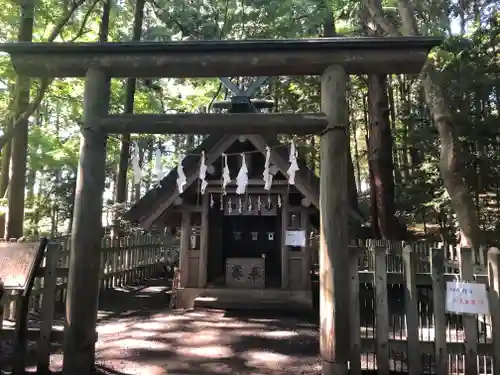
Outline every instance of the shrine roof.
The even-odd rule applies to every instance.
[[[361,37],[351,38],[337,37],[332,38],[257,40],[218,40],[163,42],[72,43],[33,43],[23,42],[0,44],[0,50],[10,54],[15,68],[18,74],[34,77],[83,77],[88,69],[92,67],[104,69],[113,77],[206,77],[231,76],[320,75],[329,65],[342,64],[348,73],[356,74],[375,73],[419,73],[430,50],[442,43],[442,38],[426,37]]]
[[[125,215],[125,219],[142,226],[150,218],[154,216],[153,222],[167,214],[173,202],[173,198],[179,196],[176,180],[178,176],[176,168],[173,168],[163,179],[158,187],[149,191],[128,210]],[[197,175],[200,163],[200,154],[204,149],[208,152],[221,143],[226,139],[231,139],[231,136],[219,136],[211,135],[185,157],[182,162],[186,176]],[[298,161],[300,168],[296,175],[296,184],[309,191],[316,199],[312,199],[313,207],[319,203],[319,179],[314,172],[308,167],[303,159],[299,157]],[[290,153],[289,147],[280,142],[276,136],[271,136],[259,135],[258,138],[273,150],[274,156],[282,160],[287,162]],[[352,207],[349,213],[350,220],[360,223],[364,220],[360,213]],[[171,203],[168,205],[162,205],[168,199]],[[274,161],[278,167],[280,164],[277,159]]]

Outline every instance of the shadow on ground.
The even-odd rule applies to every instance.
[[[153,280],[147,282],[149,286],[139,286],[107,291],[101,295],[99,308],[98,341],[96,345],[97,373],[112,375],[134,374],[149,375],[168,374],[172,375],[259,374],[279,374],[283,373],[310,374],[320,374],[318,351],[318,336],[317,325],[309,319],[277,313],[212,310],[169,310],[169,293],[167,280]],[[51,360],[51,371],[60,371],[62,366],[61,345],[54,345]],[[35,371],[34,356],[30,356],[30,370]]]

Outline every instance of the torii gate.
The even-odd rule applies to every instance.
[[[320,134],[321,179],[320,188],[320,299],[320,349],[323,362],[323,374],[346,374],[349,357],[349,305],[347,264],[349,240],[348,234],[347,159],[349,143],[347,128],[346,80],[347,74],[419,73],[430,49],[440,44],[442,39],[421,37],[334,38],[279,40],[97,43],[17,43],[0,45],[0,50],[10,53],[17,74],[32,77],[85,77],[84,112],[80,157],[75,200],[67,300],[63,374],[68,375],[87,375],[94,366],[99,278],[102,200],[105,179],[106,139],[108,133],[261,134]],[[108,115],[110,77],[194,77],[269,76],[274,75],[321,75],[321,113],[267,114],[260,113],[212,114],[132,114]]]

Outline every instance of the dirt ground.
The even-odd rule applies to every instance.
[[[256,374],[320,374],[317,325],[312,321],[279,313],[273,316],[268,313],[252,312],[208,310],[172,311],[168,309],[168,289],[165,281],[157,280],[144,287],[122,289],[106,292],[101,298],[98,329],[99,338],[96,346],[97,370],[102,374],[118,375],[127,374],[156,375],[166,374],[175,375],[203,375],[226,374],[251,375]],[[62,366],[61,347],[56,345],[51,360],[51,371],[60,371]],[[28,370],[35,371],[34,361]]]

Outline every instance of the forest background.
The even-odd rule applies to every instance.
[[[366,220],[366,237],[389,239],[426,238],[432,240],[460,241],[464,244],[473,245],[497,242],[500,232],[500,4],[491,0],[281,0],[5,0],[0,10],[0,43],[18,41],[63,42],[147,41],[420,35],[441,36],[446,39],[440,48],[433,50],[421,75],[349,76],[348,88],[350,143],[349,198]],[[1,126],[0,237],[10,238],[43,234],[55,236],[70,233],[79,153],[79,126],[82,117],[83,81],[78,79],[32,80],[16,76],[7,55],[0,55],[0,122]],[[108,229],[117,225],[116,217],[153,187],[155,149],[162,149],[164,165],[172,168],[183,155],[204,140],[202,135],[132,135],[108,138],[103,225]],[[165,113],[211,111],[214,101],[226,98],[229,94],[217,79],[153,79],[127,80],[113,79],[111,85],[111,112],[116,113]],[[320,111],[319,77],[271,77],[255,97],[274,101],[274,112]],[[317,136],[294,137],[299,153],[319,175],[319,140]],[[133,178],[129,158],[135,141],[139,147],[139,160],[145,176],[138,184]],[[236,83],[245,84],[245,79],[234,78]]]

